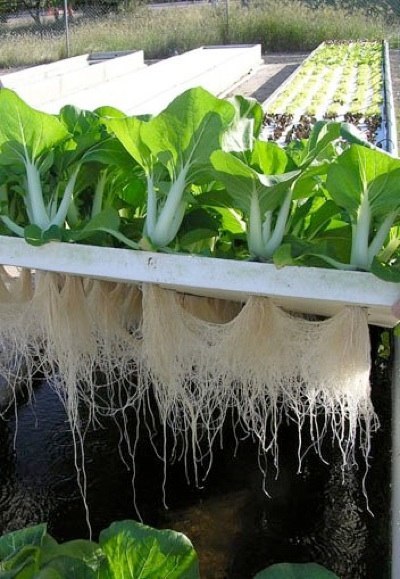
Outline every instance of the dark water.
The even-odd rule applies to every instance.
[[[197,489],[187,483],[183,466],[180,462],[168,467],[166,490],[167,510],[163,507],[163,466],[144,437],[138,447],[135,478],[136,502],[144,522],[153,526],[174,528],[188,535],[199,553],[203,579],[249,579],[262,568],[280,561],[319,562],[338,574],[343,579],[384,579],[389,576],[389,551],[390,389],[387,364],[375,356],[373,375],[373,399],[383,427],[374,437],[371,466],[367,482],[370,507],[375,516],[369,514],[361,490],[362,470],[343,473],[339,455],[335,449],[327,449],[328,466],[312,455],[307,458],[302,474],[297,474],[297,432],[287,427],[280,438],[280,470],[278,479],[272,466],[268,468],[267,485],[270,498],[262,491],[263,478],[258,466],[257,446],[249,440],[242,441],[235,452],[236,442],[229,430],[225,433],[224,449],[216,449],[213,467],[203,489]],[[88,536],[85,512],[77,483],[72,439],[63,407],[49,385],[42,383],[36,388],[34,404],[21,404],[16,417],[11,413],[8,422],[0,422],[0,531],[5,532],[30,524],[47,521],[50,533],[59,540]],[[88,432],[85,447],[85,461],[88,483],[87,496],[94,539],[100,530],[115,520],[138,517],[133,504],[132,474],[123,463],[118,448],[121,433],[112,421]],[[377,348],[378,331],[372,329],[373,347]],[[130,426],[134,431],[136,421],[131,417]]]

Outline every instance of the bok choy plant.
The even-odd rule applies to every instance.
[[[282,241],[291,205],[291,186],[301,171],[296,170],[290,170],[290,159],[278,145],[268,142],[257,141],[253,150],[248,164],[233,154],[223,151],[215,151],[211,156],[211,161],[214,167],[216,176],[226,187],[233,200],[234,205],[246,214],[248,227],[247,234],[248,244],[251,255],[260,258],[269,259]]]
[[[0,106],[3,122],[0,128],[0,219],[9,231],[36,245],[52,240],[78,241],[89,238],[96,232],[111,234],[125,244],[136,249],[137,245],[119,233],[120,218],[114,202],[117,190],[122,189],[114,184],[117,175],[121,185],[121,175],[127,175],[126,168],[129,164],[130,182],[134,180],[135,172],[132,168],[132,160],[118,140],[109,135],[100,121],[99,116],[89,111],[82,111],[71,106],[64,107],[58,117],[37,111],[28,106],[12,91],[5,89],[0,93]]]
[[[200,87],[187,91],[178,97],[163,111],[153,118],[146,120],[137,117],[119,118],[105,118],[104,122],[107,127],[119,139],[126,149],[141,166],[144,172],[147,186],[147,212],[143,236],[148,239],[153,247],[160,248],[167,246],[173,241],[181,225],[191,192],[191,185],[206,179],[209,173],[209,159],[212,152],[220,148],[223,133],[234,120],[235,112],[233,105],[226,101],[215,97]]]
[[[350,221],[352,234],[350,264],[353,269],[370,270],[374,261],[378,256],[388,239],[391,228],[400,218],[400,160],[378,149],[371,149],[355,144],[337,158],[328,171],[326,187],[334,202],[346,211]]]
[[[13,92],[4,88],[0,92],[0,107],[2,119],[0,127],[0,165],[8,167],[8,176],[7,181],[0,184],[1,190],[2,212],[1,219],[12,232],[19,236],[24,236],[24,228],[5,213],[7,191],[7,187],[11,185],[15,193],[22,197],[29,223],[37,226],[43,231],[48,230],[52,225],[61,226],[64,222],[72,196],[78,172],[78,167],[72,172],[61,193],[57,190],[43,191],[41,176],[54,162],[54,148],[67,142],[70,137],[68,130],[58,118],[32,109]]]
[[[232,198],[234,206],[242,210],[247,220],[247,237],[250,254],[257,258],[270,260],[282,243],[284,236],[288,233],[290,218],[299,200],[310,198],[317,193],[319,183],[324,179],[329,165],[339,152],[337,143],[341,134],[341,123],[318,122],[314,127],[309,139],[290,144],[286,150],[273,142],[255,141],[253,148],[240,154],[217,151],[212,154],[211,158],[216,178],[224,184],[228,193]]]

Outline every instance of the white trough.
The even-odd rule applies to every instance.
[[[71,102],[75,93],[90,89],[97,91],[102,86],[122,76],[130,75],[145,67],[143,51],[142,50],[91,65],[89,56],[85,55],[46,65],[42,65],[13,73],[7,74],[0,77],[0,86],[14,90],[30,105],[42,110],[47,110],[44,103],[64,99],[66,104]]]
[[[196,295],[221,298],[244,302],[251,295],[271,297],[276,303],[293,312],[331,316],[347,305],[368,308],[368,323],[384,327],[393,327],[398,321],[391,308],[400,298],[400,284],[384,282],[369,273],[342,271],[320,268],[289,266],[278,270],[274,265],[185,255],[174,255],[141,251],[52,242],[40,247],[30,246],[22,239],[2,236],[0,240],[0,263],[4,265],[19,266],[42,270],[130,283],[154,283],[166,288]]]
[[[73,71],[77,71],[83,68],[88,68],[89,64],[88,58],[89,54],[84,54],[79,56],[63,59],[50,63],[38,65],[26,68],[13,72],[4,74],[0,76],[0,80],[3,87],[14,88],[12,87],[25,84],[28,82],[36,82],[48,78]]]
[[[239,80],[258,67],[261,61],[261,45],[234,45],[223,47],[202,47],[158,62],[150,66],[128,66],[135,55],[125,56],[113,59],[107,62],[94,65],[79,72],[72,72],[52,80],[53,85],[46,79],[34,84],[30,83],[19,86],[16,91],[32,106],[49,113],[58,113],[61,107],[68,103],[90,111],[106,104],[117,108],[128,114],[157,113],[178,95],[187,89],[200,85],[216,95],[223,93]],[[97,67],[105,67],[109,76],[97,79],[95,83],[89,84],[89,78],[96,74]]]

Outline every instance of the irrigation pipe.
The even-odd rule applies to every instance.
[[[392,385],[392,459],[391,482],[391,546],[392,550],[391,565],[391,579],[400,579],[400,337],[394,336],[394,355]],[[386,144],[385,148],[389,153],[398,156],[397,135],[396,118],[394,108],[393,92],[391,78],[390,64],[388,42],[383,41],[384,59],[384,106],[386,137]]]
[[[385,117],[386,139],[386,144],[385,149],[390,153],[396,156],[398,155],[397,136],[396,117],[394,107],[393,91],[391,77],[390,62],[388,42],[384,40],[383,45],[384,56],[383,60],[384,72],[384,109]]]

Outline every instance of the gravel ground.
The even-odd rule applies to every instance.
[[[264,63],[255,71],[245,78],[235,86],[230,95],[239,93],[245,96],[251,96],[262,102],[266,100],[297,68],[307,56],[307,54],[298,53],[290,54],[285,53],[279,54],[268,54],[263,57]]]

